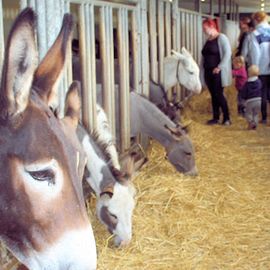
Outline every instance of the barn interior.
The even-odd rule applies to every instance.
[[[212,269],[270,269],[270,213],[268,209],[270,202],[270,123],[264,125],[260,124],[256,130],[247,130],[246,120],[237,113],[237,91],[234,84],[224,90],[230,110],[232,125],[227,127],[221,125],[209,126],[204,123],[211,117],[211,96],[205,87],[199,95],[189,96],[189,91],[179,86],[169,91],[169,98],[175,97],[179,101],[185,100],[181,113],[181,122],[188,127],[188,131],[195,148],[196,163],[199,171],[198,176],[187,176],[180,173],[166,160],[164,148],[155,140],[142,137],[138,139],[148,160],[136,173],[133,179],[136,190],[136,205],[133,217],[133,232],[131,244],[123,248],[115,248],[112,242],[112,236],[100,223],[96,215],[96,198],[93,193],[86,200],[87,209],[93,228],[97,244],[98,256],[98,270],[129,270]],[[254,0],[195,0],[191,1],[177,0],[124,0],[104,1],[94,0],[56,1],[0,0],[0,44],[4,44],[13,21],[21,8],[27,5],[38,9],[38,3],[64,2],[73,14],[77,23],[74,36],[86,49],[80,57],[84,88],[83,93],[88,102],[83,102],[82,120],[88,129],[95,124],[96,83],[104,87],[103,104],[115,136],[119,138],[118,150],[124,156],[132,145],[129,138],[129,115],[121,115],[120,135],[116,134],[115,106],[113,93],[116,82],[123,80],[121,86],[117,85],[125,93],[129,91],[130,77],[134,78],[131,85],[141,94],[148,96],[150,79],[159,82],[163,79],[162,61],[170,52],[172,48],[179,50],[184,45],[192,54],[198,64],[205,38],[202,32],[201,23],[203,18],[216,16],[220,19],[222,32],[229,37],[233,52],[238,44],[239,28],[239,19],[260,10],[270,13],[270,2]],[[0,269],[7,270],[25,269],[9,252],[4,245],[0,245]],[[65,72],[65,77],[60,86],[60,107],[63,108],[64,93],[72,77],[71,63]],[[99,83],[98,74],[91,67],[96,65],[96,59],[101,59],[103,65],[101,69],[102,76]],[[91,16],[82,19],[83,5],[92,8],[94,18],[91,23]],[[49,46],[49,41],[47,37],[48,44],[40,44],[41,58]],[[128,44],[120,50],[113,45],[115,40]],[[124,96],[122,107],[123,112],[128,110],[128,96]],[[3,58],[4,46],[0,46],[0,68]],[[86,27],[82,30],[83,22],[91,25],[93,33]],[[103,14],[111,26],[102,23]],[[122,37],[118,36],[119,29],[124,32]],[[104,28],[104,35],[96,34]],[[114,67],[115,57],[120,62]],[[94,75],[90,80],[86,74]],[[126,14],[118,12],[122,8]],[[46,16],[46,12],[41,12],[41,16]],[[268,103],[268,120],[270,108]],[[130,70],[130,62],[134,63]]]

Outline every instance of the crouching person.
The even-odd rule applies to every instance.
[[[254,129],[257,127],[259,118],[259,114],[261,110],[261,92],[262,84],[259,78],[258,79],[259,72],[259,68],[255,65],[251,65],[248,69],[248,79],[241,91],[241,98],[245,100],[246,105],[246,111],[245,116],[248,122],[248,128],[249,130]]]

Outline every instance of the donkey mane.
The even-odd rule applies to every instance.
[[[94,129],[94,130],[91,131],[89,135],[90,135],[93,140],[93,141],[96,145],[97,150],[96,148],[95,150],[97,151],[98,155],[102,157],[106,163],[110,162],[111,158],[109,153],[107,149],[107,147],[110,145],[106,143],[105,142],[100,140],[99,137],[100,137],[98,131]],[[111,164],[110,166],[112,166]]]

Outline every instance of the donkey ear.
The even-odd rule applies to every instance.
[[[177,127],[170,127],[165,124],[164,126],[171,134],[172,135],[178,137],[178,138],[182,136],[183,135],[179,128],[180,127],[175,126]]]
[[[171,52],[175,57],[176,55],[177,59],[181,60],[185,59],[184,55],[183,54],[178,52],[174,50],[171,50]]]
[[[177,128],[182,130],[186,132],[187,134],[189,131],[189,129],[190,123],[185,124],[183,125],[179,123],[179,124],[176,125]]]
[[[66,120],[71,122],[72,126],[76,129],[80,118],[81,104],[80,94],[81,90],[80,83],[79,81],[74,81],[70,86],[66,96],[65,107],[65,118]]]
[[[135,154],[131,153],[122,163],[122,167],[121,171],[115,168],[111,168],[112,173],[120,183],[124,185],[128,184],[131,179],[132,175],[134,174],[135,168]]]
[[[125,173],[127,180],[130,180],[133,174],[134,174],[135,168],[135,153],[131,153],[123,163],[122,166],[122,171]]]
[[[67,50],[70,44],[71,40],[73,24],[73,19],[71,14],[65,14],[62,23],[62,27],[58,36],[54,43],[45,56],[38,67],[35,73],[33,85],[35,86],[36,90],[41,97],[48,105],[52,107],[58,102],[57,97],[57,92],[58,84],[62,74],[66,60]]]
[[[189,57],[191,57],[192,56],[190,52],[184,47],[181,48],[181,53],[186,56]]]
[[[35,41],[35,21],[36,23],[35,15],[32,9],[26,7],[19,15],[16,19],[9,34],[6,49],[1,81],[0,104],[0,116],[3,120],[24,111],[28,103],[34,72],[37,66],[37,53]]]

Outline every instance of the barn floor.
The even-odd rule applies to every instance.
[[[88,202],[88,209],[97,241],[98,257],[98,270],[131,270],[208,269],[270,269],[270,195],[270,126],[264,126],[260,125],[257,131],[246,131],[246,120],[236,115],[235,96],[234,88],[227,90],[233,125],[228,127],[220,126],[205,126],[205,121],[211,117],[210,110],[210,101],[207,91],[193,98],[185,111],[184,122],[190,122],[190,135],[195,146],[197,164],[200,175],[194,178],[184,176],[176,172],[164,158],[164,151],[156,142],[152,142],[148,152],[149,161],[141,170],[134,180],[137,191],[137,204],[134,215],[133,232],[133,238],[129,247],[122,249],[116,249],[112,247],[111,238],[105,229],[97,220],[95,216],[95,197]]]
[[[133,239],[129,247],[121,250],[112,248],[108,234],[95,218],[93,224],[96,235],[99,255],[98,262],[98,270],[131,270],[208,269],[270,269],[270,126],[264,126],[260,125],[257,131],[247,131],[245,120],[236,114],[235,95],[235,88],[227,89],[226,94],[228,98],[232,116],[233,125],[229,127],[220,126],[207,126],[203,123],[211,117],[210,110],[210,98],[206,92],[192,99],[185,113],[185,122],[190,122],[190,135],[195,145],[197,165],[199,170],[199,176],[195,178],[184,176],[176,172],[164,158],[164,150],[154,141],[148,152],[150,160],[133,181],[137,189],[137,204],[134,216]]]

